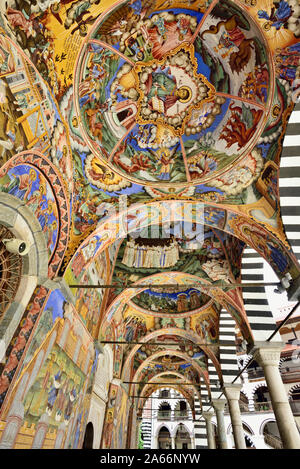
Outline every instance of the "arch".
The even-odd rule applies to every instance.
[[[173,385],[166,386],[162,380],[161,385],[157,385],[157,387],[154,391],[152,388],[153,384],[152,385],[152,380],[156,381],[161,378],[167,375],[174,375],[182,379],[184,378],[185,382],[189,382],[189,380],[183,377],[180,373],[173,371],[170,372],[163,372],[158,374],[149,380],[149,382],[145,385],[140,394],[140,398],[138,402],[138,408],[141,409],[144,407],[146,399],[142,399],[147,395],[147,392],[149,392],[149,396],[158,389],[173,389],[181,393],[184,397],[189,403],[193,413],[194,413],[194,409],[192,407],[191,403],[192,399],[187,389],[186,388],[182,389],[180,387],[180,381]],[[197,395],[201,404],[201,396],[199,392],[193,384],[191,384],[191,387]]]
[[[252,435],[254,435],[254,432],[249,425],[250,424],[248,424],[243,421],[242,420],[242,424],[243,430],[247,432],[247,431]],[[233,430],[232,425],[232,423],[230,423],[227,428],[227,432],[226,430],[227,435],[229,435],[231,434]]]
[[[177,351],[171,351],[172,356],[177,356],[182,359],[185,360],[193,366],[198,373],[200,378],[202,375],[208,389],[210,388],[209,384],[209,380],[207,376],[198,364],[193,362],[188,356],[181,352]],[[135,373],[134,378],[133,376],[133,381],[136,382],[138,381],[138,378],[144,368],[154,360],[163,356],[166,354],[166,350],[164,350],[155,353],[146,359],[139,367]],[[138,385],[134,384],[133,387],[134,388]]]
[[[193,431],[187,427],[184,423],[180,422],[175,426],[175,428],[173,430],[173,435],[176,439],[176,436],[180,426],[185,426],[183,427],[187,430],[186,431],[189,435],[189,436],[192,441],[193,435]]]
[[[295,384],[297,385],[292,385],[289,390],[288,393],[290,400],[299,400],[300,398],[300,388],[300,384]],[[296,398],[298,399],[293,399],[293,394],[296,393],[299,395],[299,397]]]
[[[0,325],[0,338],[5,344],[5,350],[9,344],[34,291],[36,286],[43,283],[48,277],[48,255],[46,241],[41,226],[32,211],[25,205],[23,201],[12,195],[0,192],[0,224],[6,227],[16,238],[24,240],[30,247],[28,253],[22,257],[22,273],[17,291],[13,300],[8,308],[5,312]]]
[[[269,423],[275,423],[277,426],[275,418],[268,418],[264,420],[263,420],[260,426],[259,430],[259,434],[261,435],[265,434],[263,432],[265,428],[265,426]]]
[[[83,449],[93,449],[94,434],[94,430],[93,423],[91,422],[89,422],[86,427],[84,437],[82,448]]]
[[[174,410],[177,410],[175,409],[179,406],[180,408],[181,403],[184,403],[186,408],[186,410],[188,410],[186,404],[186,400],[185,402],[184,397],[180,398],[177,398],[179,399],[175,401],[173,405]]]
[[[160,430],[164,427],[169,431],[170,437],[171,435],[171,428],[170,430],[168,422],[162,422],[162,424],[161,422],[157,428],[156,428],[154,436],[157,437],[158,437]]]
[[[269,393],[266,383],[264,385],[263,381],[260,386],[257,386],[253,392],[253,401],[255,410],[272,410],[272,405],[270,399],[271,398],[267,399],[265,396],[266,393],[270,394]]]
[[[213,283],[194,275],[181,272],[172,271],[168,273],[168,281],[166,281],[166,275],[163,273],[156,274],[145,277],[135,283],[136,286],[140,286],[140,288],[126,288],[122,293],[118,295],[107,309],[103,318],[101,327],[104,329],[106,324],[111,322],[114,316],[120,315],[123,308],[132,298],[148,288],[149,282],[158,286],[161,284],[180,285],[188,285],[193,284],[193,288],[203,292],[217,301],[224,307],[233,318],[240,329],[244,337],[251,341],[252,335],[249,322],[240,297],[239,295],[232,291],[226,292],[217,286],[211,287]],[[148,315],[151,315],[151,311],[149,311]]]
[[[268,240],[274,249],[278,250],[286,260],[286,271],[290,271],[295,279],[299,274],[300,266],[285,239],[279,239],[280,233],[275,234],[237,209],[212,202],[204,202],[169,200],[165,200],[161,202],[149,202],[145,204],[140,203],[126,209],[115,212],[107,219],[100,223],[97,228],[81,245],[70,261],[68,268],[71,268],[72,264],[80,251],[90,251],[90,256],[96,256],[116,240],[151,224],[160,224],[162,220],[170,221],[170,215],[173,222],[196,222],[192,214],[203,214],[198,222],[218,229],[236,237],[250,246],[269,262],[269,252],[265,248],[264,242]],[[278,272],[279,278],[283,277],[286,272],[282,273],[275,259],[273,263],[274,270]],[[219,218],[218,222],[213,221],[211,212],[217,213]],[[87,247],[91,244],[91,250]]]
[[[248,424],[244,422],[242,422],[243,427],[245,431],[250,431],[248,432],[252,435],[254,435],[254,432],[249,425],[250,424]]]
[[[173,385],[166,386],[163,381],[160,385],[155,386],[155,390],[152,386],[151,380],[155,379],[156,382],[157,379],[167,375],[173,374],[180,378],[184,377],[178,372],[173,371],[171,372],[164,372],[159,374],[155,376],[145,385],[140,394],[140,398],[138,401],[137,408],[142,410],[147,400],[143,397],[148,397],[152,394],[158,390],[163,389],[173,389],[181,394],[188,402],[194,418],[195,418],[195,410],[193,407],[193,398],[185,387],[182,390],[180,387],[180,381]],[[201,396],[198,390],[191,384],[191,387],[198,397],[200,404],[201,402]],[[185,382],[190,380],[185,379]]]
[[[170,328],[163,331],[164,335],[176,335],[190,340],[196,344],[199,339],[198,335],[191,331],[187,332],[186,330],[177,328]],[[199,346],[207,355],[211,360],[216,370],[219,377],[220,381],[222,381],[222,374],[220,365],[215,355],[209,347]],[[132,359],[141,346],[142,345],[135,345],[130,352],[125,362],[124,367],[122,374],[122,378],[125,374],[127,369],[130,365]],[[149,341],[158,337],[162,334],[161,329],[156,331],[152,332],[145,336],[140,339],[140,343],[146,343]]]
[[[157,418],[164,417],[171,417],[172,408],[169,402],[165,401],[163,401],[159,403],[158,407]]]

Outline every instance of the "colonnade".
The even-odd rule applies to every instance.
[[[252,347],[250,353],[263,369],[270,396],[271,401],[279,432],[284,449],[300,449],[300,435],[288,401],[288,397],[283,384],[279,370],[280,353],[283,347],[283,343],[259,342]],[[209,410],[202,413],[206,423],[208,449],[216,449],[212,419],[215,413],[217,422],[217,433],[220,449],[228,449],[224,419],[224,411],[225,405],[227,402],[232,425],[234,441],[236,449],[246,449],[244,434],[239,404],[240,391],[242,386],[239,384],[225,384],[222,390],[222,394],[220,398],[211,400]]]

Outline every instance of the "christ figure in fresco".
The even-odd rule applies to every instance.
[[[175,76],[173,76],[169,67],[159,67],[156,71],[149,75],[146,84],[146,90],[145,94],[148,98],[148,103],[153,110],[165,115],[167,112],[178,100],[182,102],[189,100],[190,94],[187,87],[177,88],[177,84]]]

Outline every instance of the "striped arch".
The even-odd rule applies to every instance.
[[[185,400],[184,399],[184,397],[180,398],[177,398],[179,399],[175,401],[173,405],[174,411],[176,408],[176,407],[180,402],[181,401]]]
[[[285,233],[296,258],[300,260],[300,162],[300,142],[299,138],[300,130],[300,103],[296,104],[288,122],[283,143],[283,149],[280,162],[279,181],[280,211]],[[271,313],[265,289],[265,287],[243,287],[243,296],[246,311],[255,340],[260,341],[266,340],[276,328],[276,324]],[[253,249],[247,246],[244,250],[242,261],[242,282],[264,282],[263,267],[263,258]]]
[[[255,393],[258,389],[262,387],[266,387],[267,389],[267,386],[266,381],[261,381],[252,389],[251,393],[252,391],[252,395],[251,397],[253,400],[254,402],[254,397]]]
[[[300,394],[300,382],[299,384],[293,385],[291,387],[288,392],[289,399],[292,400],[292,393],[293,391],[297,391],[298,390]]]
[[[171,404],[168,403],[170,402],[165,401],[161,401],[159,404],[159,407],[158,408],[159,410],[164,403],[170,406],[170,410],[172,410]]]
[[[280,164],[279,181],[279,190],[281,215],[283,224],[287,238],[297,259],[300,260],[300,175],[300,141],[299,137],[300,131],[300,103],[297,103],[290,117],[286,130]]]

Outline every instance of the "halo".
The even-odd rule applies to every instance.
[[[188,97],[183,99],[184,98],[179,98],[179,101],[183,103],[185,103],[189,101],[190,101],[190,100],[192,96],[192,91],[190,87],[186,86],[182,86],[178,89],[180,90],[182,89],[187,91],[188,93]]]

